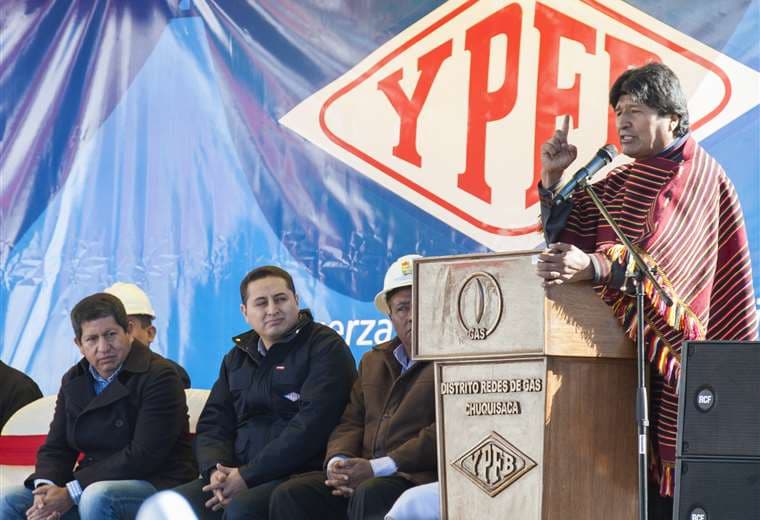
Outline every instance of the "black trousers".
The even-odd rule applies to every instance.
[[[663,497],[659,495],[659,486],[650,483],[648,491],[648,520],[672,520],[674,504],[672,497]]]
[[[211,492],[202,492],[202,488],[206,483],[203,479],[198,479],[173,489],[187,500],[200,520],[267,520],[269,516],[269,503],[272,492],[282,480],[271,481],[243,491],[233,498],[225,509],[215,512],[205,507],[205,502],[211,498]]]
[[[351,497],[347,498],[331,495],[332,488],[325,485],[325,473],[320,471],[298,476],[284,482],[277,487],[271,497],[269,515],[270,520],[382,520],[397,498],[407,489],[413,486],[412,482],[404,478],[395,476],[372,478],[359,485]]]

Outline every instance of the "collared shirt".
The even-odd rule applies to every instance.
[[[683,153],[683,145],[689,137],[690,134],[688,132],[684,135],[676,138],[656,156],[659,157],[667,158],[673,161],[677,161],[681,160]]]
[[[107,378],[103,378],[92,365],[89,365],[89,371],[92,378],[92,383],[93,389],[96,395],[100,395],[105,389],[118,375],[122,369],[123,363]],[[80,484],[76,479],[66,483],[66,488],[71,498],[75,505],[79,504],[83,490]],[[47,479],[34,479],[34,487],[45,484],[55,484]]]
[[[103,378],[92,365],[89,365],[89,371],[93,379],[93,388],[96,395],[100,395],[105,388],[115,379],[120,372],[123,365],[121,365],[107,378]]]
[[[401,343],[394,349],[393,354],[395,358],[401,366],[401,373],[403,374],[415,364],[416,362],[408,357],[404,344]]]
[[[257,343],[257,348],[258,352],[262,357],[266,357],[267,353],[267,349],[264,344],[261,338],[259,336],[259,339]]]
[[[260,336],[257,343],[257,351],[262,357],[266,357],[268,350],[264,344]],[[293,339],[298,333],[301,329],[297,329],[289,335],[283,337],[276,341],[273,345],[277,343],[286,343]]]

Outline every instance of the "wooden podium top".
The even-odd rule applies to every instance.
[[[545,355],[556,356],[635,358],[635,348],[613,316],[611,310],[594,292],[589,283],[567,284],[545,290],[535,272],[538,251],[520,251],[516,252],[424,258],[414,261],[413,307],[414,311],[412,352],[415,359],[428,360],[446,360]]]

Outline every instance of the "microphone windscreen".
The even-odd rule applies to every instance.
[[[601,150],[600,148],[600,152],[604,151],[609,158],[609,161],[612,161],[618,154],[617,147],[613,144],[606,144]]]

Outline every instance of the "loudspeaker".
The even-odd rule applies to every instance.
[[[747,520],[760,518],[760,461],[707,459],[696,460],[678,459],[676,470],[676,495],[674,505],[674,520]]]
[[[682,369],[679,393],[676,482],[674,506],[674,520],[737,520],[760,519],[760,342],[707,342],[685,342],[682,354]]]
[[[677,457],[760,457],[760,342],[707,342],[686,342],[682,354],[682,370],[679,394]]]

